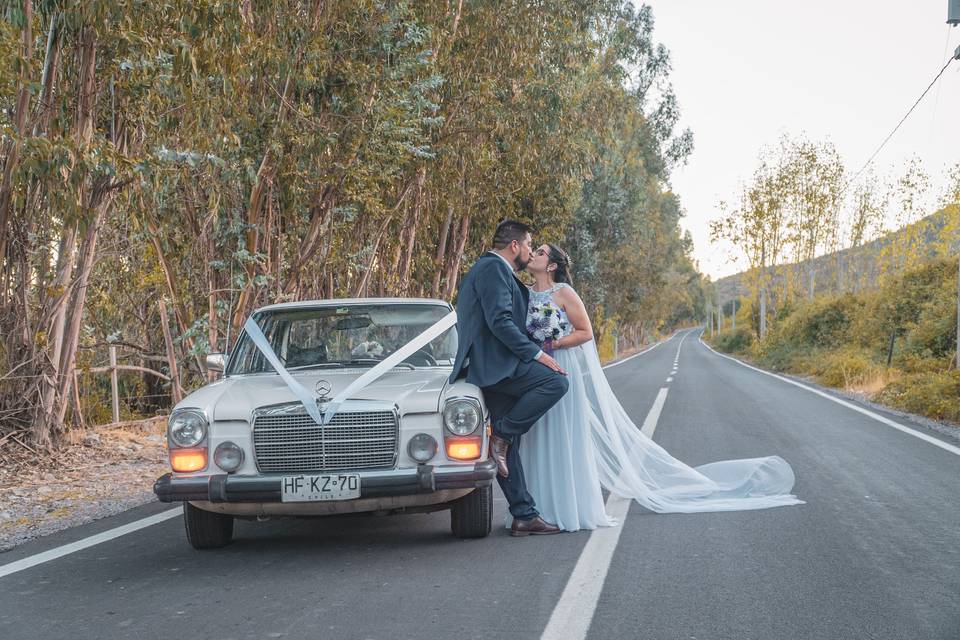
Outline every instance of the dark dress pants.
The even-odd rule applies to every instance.
[[[508,478],[496,477],[510,507],[510,513],[517,519],[529,519],[538,515],[532,498],[527,489],[519,453],[521,438],[567,391],[569,384],[566,377],[537,362],[519,368],[517,377],[505,379],[491,386],[483,388],[484,397],[491,414],[494,434],[511,443],[507,454]]]

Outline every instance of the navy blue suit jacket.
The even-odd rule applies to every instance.
[[[465,360],[469,358],[466,381],[483,388],[506,379],[522,375],[529,363],[534,360],[540,351],[540,347],[530,339],[525,329],[529,292],[502,258],[491,253],[484,253],[465,276],[460,286],[457,304],[458,351],[450,378],[451,383],[460,376]]]

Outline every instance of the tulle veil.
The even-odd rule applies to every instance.
[[[644,507],[658,513],[683,513],[750,510],[805,503],[791,493],[795,480],[794,472],[788,463],[778,456],[715,462],[693,468],[676,459],[640,430],[627,414],[609,386],[594,342],[590,341],[573,350],[579,359],[589,407],[586,413],[593,442],[601,485],[614,494],[635,500]]]

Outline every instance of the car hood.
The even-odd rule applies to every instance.
[[[249,420],[253,410],[259,407],[299,401],[277,374],[257,374],[226,378],[207,385],[186,397],[177,407],[200,407],[214,420]],[[439,411],[440,402],[450,374],[450,369],[395,370],[387,373],[351,397],[351,400],[371,400],[386,401],[399,406],[401,415],[411,413],[430,413]],[[369,369],[338,371],[314,371],[294,373],[294,378],[313,393],[318,382],[322,380],[329,382],[332,391],[326,396],[332,398]]]

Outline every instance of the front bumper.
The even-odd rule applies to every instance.
[[[360,471],[360,499],[424,494],[445,490],[470,489],[490,485],[496,475],[496,464],[492,459],[478,461],[472,466],[452,466],[436,467],[429,465],[420,465],[415,468],[377,471]],[[240,476],[224,474],[184,477],[174,477],[170,472],[158,478],[154,485],[154,492],[161,502],[189,501],[228,502],[254,502],[258,503],[281,502],[281,489],[282,475]]]

